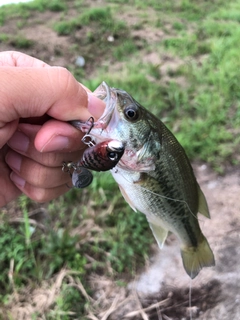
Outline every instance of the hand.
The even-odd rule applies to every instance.
[[[69,190],[66,185],[70,180],[69,175],[61,171],[62,161],[78,161],[81,157],[84,146],[81,142],[82,134],[65,121],[78,119],[85,121],[91,116],[98,118],[104,109],[104,103],[96,97],[74,79],[70,72],[60,67],[52,67],[39,60],[18,52],[1,52],[0,57],[0,184],[0,206],[3,206],[23,192],[33,200],[41,202],[48,201],[60,195]]]

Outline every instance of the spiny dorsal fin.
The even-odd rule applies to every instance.
[[[199,184],[198,187],[198,201],[199,203],[198,208],[198,212],[199,212],[203,215],[208,218],[210,218],[210,215],[207,202],[205,197],[201,189],[200,188]]]

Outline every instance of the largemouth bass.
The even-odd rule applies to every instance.
[[[195,278],[203,267],[214,266],[214,256],[206,238],[201,231],[197,217],[199,212],[210,219],[208,207],[205,197],[196,180],[190,163],[183,148],[175,137],[161,121],[137,102],[126,92],[122,90],[111,88],[104,82],[94,91],[97,96],[106,102],[106,107],[100,119],[90,128],[88,122],[74,121],[70,123],[83,132],[88,132],[96,144],[111,139],[118,140],[124,144],[125,151],[115,168],[111,172],[119,187],[125,199],[134,210],[145,214],[158,245],[161,249],[170,230],[181,240],[181,254],[185,270],[191,278]]]

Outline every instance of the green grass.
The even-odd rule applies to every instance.
[[[15,48],[20,50],[29,49],[33,47],[35,42],[33,40],[25,38],[25,37],[20,35],[16,36],[15,35],[11,36],[5,33],[0,33],[0,42],[13,46]]]
[[[80,19],[82,24],[84,25],[88,25],[92,22],[97,22],[101,25],[106,27],[110,25],[111,26],[113,21],[111,16],[110,9],[109,7],[104,8],[100,7],[99,8],[95,7],[97,8],[91,8],[83,12]]]
[[[118,279],[124,274],[134,274],[145,261],[149,247],[153,240],[146,219],[144,215],[135,213],[128,207],[123,202],[117,187],[112,178],[107,174],[98,179],[99,174],[95,174],[95,178],[90,188],[82,191],[74,189],[58,199],[50,202],[47,209],[48,217],[44,222],[45,232],[33,225],[26,214],[36,205],[25,196],[19,197],[18,208],[24,215],[22,222],[14,224],[5,220],[0,220],[0,267],[2,271],[0,277],[0,309],[7,305],[7,297],[12,291],[13,287],[21,293],[21,288],[27,287],[32,288],[50,279],[63,268],[75,272],[75,276],[80,279],[89,295],[92,291],[87,282],[87,277],[93,273],[104,273],[107,264],[111,270],[111,274]],[[79,316],[84,316],[85,306],[89,302],[75,289],[69,287],[67,282],[63,281],[61,293],[57,299],[54,309],[47,316],[56,319],[59,312],[68,311],[77,312]],[[12,277],[9,279],[9,270],[11,263],[13,267]],[[90,229],[86,226],[85,221],[91,221]]]
[[[192,2],[184,1],[178,1],[173,7],[173,12],[169,13],[166,2],[162,2],[161,6],[172,16],[172,27],[168,26],[166,37],[161,41],[149,44],[144,48],[145,52],[157,52],[160,60],[162,55],[168,55],[169,59],[179,61],[181,65],[175,70],[169,70],[170,81],[166,87],[159,83],[162,79],[159,69],[161,65],[140,62],[142,58],[134,46],[134,41],[123,42],[121,46],[115,48],[112,55],[119,61],[125,61],[120,70],[112,72],[112,64],[98,70],[98,76],[85,82],[93,90],[103,79],[113,86],[122,88],[131,93],[134,98],[165,121],[168,127],[172,130],[186,150],[190,158],[206,161],[217,171],[223,172],[226,161],[232,164],[240,163],[236,155],[238,151],[239,138],[237,134],[239,125],[239,44],[240,28],[235,16],[231,18],[231,11],[239,6],[239,1],[233,1],[228,4],[218,1],[220,7],[216,7],[216,3],[206,12],[204,2],[200,2],[198,9]],[[178,77],[184,77],[187,87],[175,81]],[[204,13],[206,19],[199,21],[197,16],[193,19],[194,14],[201,15]],[[192,14],[189,22],[189,16],[182,16],[181,13],[188,14],[191,10]],[[177,22],[176,18],[181,19],[181,23]],[[176,13],[177,9],[181,10],[180,14]],[[154,79],[149,81],[149,76]],[[149,6],[143,5],[145,9]]]
[[[9,40],[9,36],[5,33],[0,33],[0,42],[5,42],[5,43]]]
[[[66,21],[65,20],[58,22],[54,24],[53,28],[60,36],[72,34],[71,33],[74,31],[79,27],[81,26],[78,20],[74,18],[75,19],[73,19]]]

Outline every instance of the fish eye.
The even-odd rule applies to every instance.
[[[133,121],[137,120],[139,117],[139,111],[137,107],[138,106],[134,106],[133,105],[126,107],[124,111],[124,114],[127,119]]]
[[[118,160],[118,153],[114,152],[110,152],[106,155],[108,155],[108,157],[111,161],[115,161]]]

